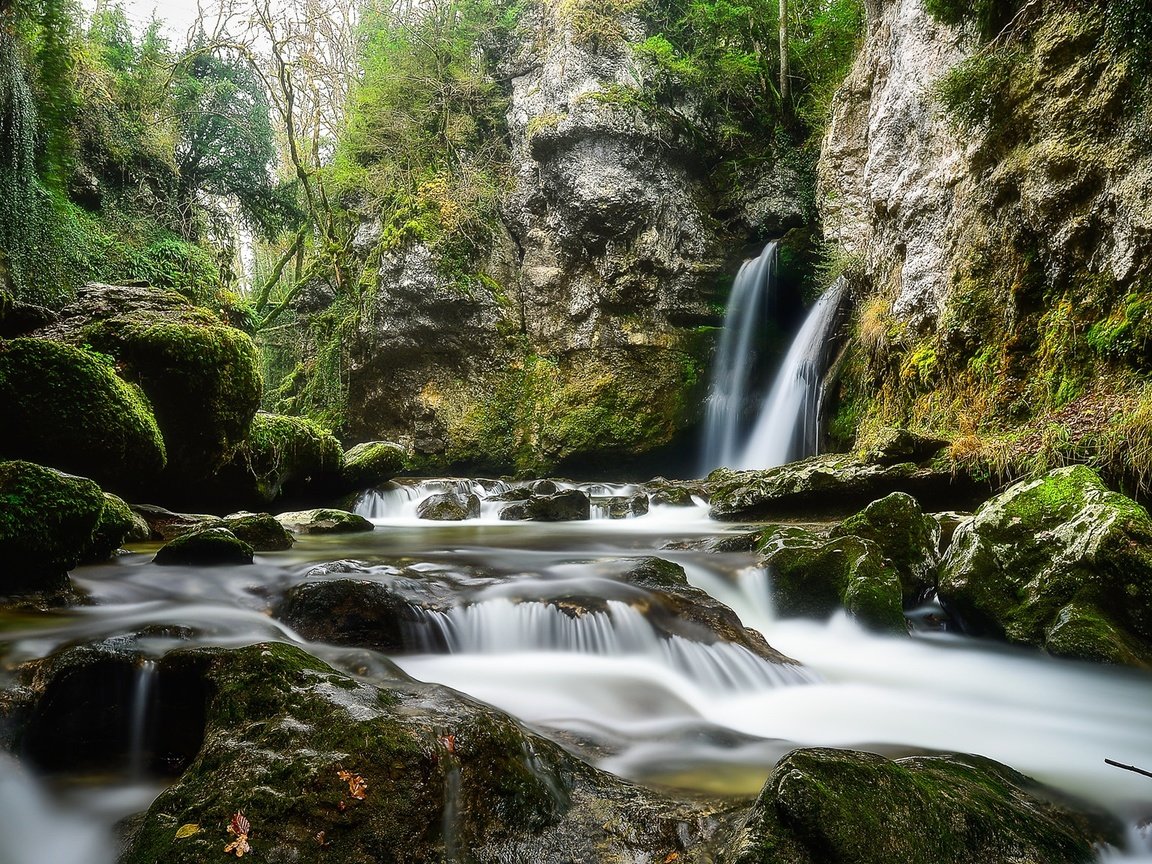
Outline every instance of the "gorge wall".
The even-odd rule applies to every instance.
[[[819,167],[819,201],[826,236],[851,256],[860,275],[853,354],[841,383],[839,428],[855,428],[862,443],[884,425],[905,425],[953,439],[953,458],[997,472],[1018,473],[1069,460],[1087,460],[1141,483],[1148,473],[1149,394],[1141,376],[1148,369],[1152,300],[1152,134],[1146,52],[1126,4],[1013,3],[1007,26],[979,35],[976,23],[944,24],[925,7],[947,7],[937,0],[869,0],[867,37],[853,69],[835,100]]]

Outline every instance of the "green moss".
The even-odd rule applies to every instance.
[[[0,555],[5,565],[0,572],[0,594],[23,590],[57,589],[67,584],[66,571],[75,566],[91,546],[93,535],[105,509],[105,498],[99,487],[90,480],[68,475],[24,461],[0,462]]]
[[[915,602],[930,588],[935,586],[936,566],[938,562],[939,527],[935,520],[923,513],[915,499],[905,493],[894,493],[871,504],[833,529],[832,537],[852,535],[874,542],[899,573],[903,602],[907,605]]]
[[[407,459],[404,449],[390,442],[376,441],[358,444],[344,453],[343,481],[346,488],[352,490],[359,490],[380,484],[391,479],[405,470]]]
[[[216,478],[222,493],[236,498],[269,503],[283,497],[295,497],[308,494],[324,494],[338,489],[344,462],[343,450],[333,434],[309,419],[258,412],[252,420],[247,439],[237,450],[230,463]]]
[[[254,550],[252,546],[240,539],[227,528],[212,524],[212,526],[182,534],[167,543],[157,551],[153,562],[158,565],[188,565],[192,566],[223,565],[233,566],[252,563]]]
[[[0,403],[5,404],[5,416],[0,428],[0,456],[27,459],[90,477],[114,489],[135,490],[157,476],[165,464],[165,447],[149,404],[137,388],[120,379],[108,358],[52,340],[25,338],[0,343]]]
[[[136,521],[133,513],[127,504],[120,498],[110,493],[104,493],[104,505],[89,545],[82,554],[82,561],[100,561],[108,559],[125,542],[136,526]]]

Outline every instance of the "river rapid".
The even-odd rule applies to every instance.
[[[612,773],[663,788],[745,797],[757,793],[776,761],[792,747],[811,745],[862,748],[893,756],[942,750],[981,754],[1118,812],[1134,826],[1152,815],[1152,780],[1105,765],[1105,757],[1152,769],[1152,674],[1070,662],[918,626],[910,638],[878,637],[839,617],[827,621],[781,620],[773,613],[771,577],[751,553],[708,551],[703,541],[749,530],[709,521],[705,507],[656,507],[638,518],[550,524],[500,522],[489,505],[478,519],[455,523],[426,522],[414,516],[419,499],[447,488],[479,488],[471,481],[403,484],[362,499],[357,509],[377,525],[372,533],[331,537],[301,536],[289,552],[259,554],[253,566],[203,568],[157,567],[150,562],[155,546],[140,546],[109,564],[78,569],[71,576],[92,604],[42,615],[0,614],[0,655],[9,686],[12,666],[68,646],[146,632],[135,644],[151,657],[190,644],[238,646],[272,639],[296,643],[335,666],[365,677],[395,675],[390,659],[413,678],[448,685],[505,711]],[[306,641],[267,614],[276,601],[318,564],[344,558],[364,563],[357,579],[388,578],[401,569],[453,580],[470,606],[430,616],[427,625],[449,649],[389,658]],[[118,776],[44,778],[7,755],[0,760],[0,863],[103,864],[114,860],[113,824],[144,807],[159,790],[157,782],[129,763]],[[620,597],[614,575],[632,559],[652,554],[682,565],[690,582],[726,604],[778,650],[802,663],[801,673],[768,663],[736,646],[657,638],[642,614]],[[573,592],[605,598],[604,609],[573,619],[538,601]],[[147,737],[148,664],[133,689],[132,740]],[[1130,850],[1105,853],[1106,860],[1152,861],[1147,839],[1135,826]],[[583,486],[595,496],[629,493],[627,486]]]

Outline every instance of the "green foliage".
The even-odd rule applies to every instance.
[[[979,52],[948,71],[936,84],[936,95],[954,122],[961,130],[972,132],[982,128],[994,120],[1009,117],[1008,106],[1014,71],[1023,60],[1017,52],[1006,48]]]
[[[955,25],[972,22],[982,39],[990,39],[999,34],[1004,27],[1010,23],[1023,4],[1023,0],[925,0],[925,7],[933,15],[945,23]]]

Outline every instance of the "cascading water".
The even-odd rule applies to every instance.
[[[144,775],[147,764],[148,724],[156,674],[154,661],[143,661],[136,671],[131,707],[129,753],[129,768],[132,778],[139,778]]]
[[[744,469],[763,469],[788,463],[817,453],[819,445],[819,408],[830,335],[845,288],[845,280],[840,279],[823,294],[811,311],[792,344],[740,457],[732,466]]]
[[[732,465],[740,452],[746,430],[749,405],[756,392],[756,383],[752,379],[755,355],[754,347],[757,334],[763,331],[766,313],[774,306],[777,241],[769,242],[759,257],[744,262],[736,277],[725,314],[724,328],[718,349],[707,401],[702,457],[702,474],[718,467]]]

